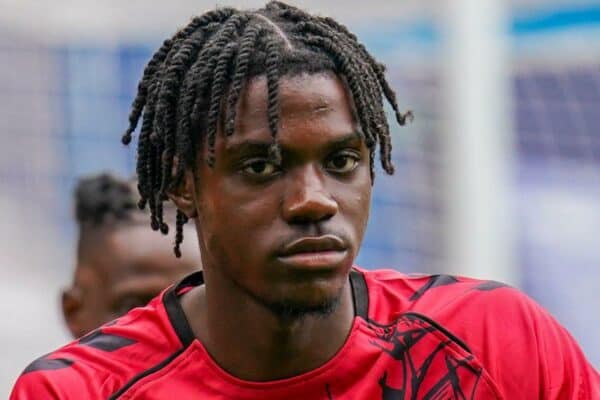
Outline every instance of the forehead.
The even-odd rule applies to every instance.
[[[333,140],[339,137],[359,132],[360,128],[356,122],[353,104],[345,84],[338,76],[331,72],[323,72],[315,74],[304,74],[282,77],[279,82],[279,121],[277,137],[279,143],[283,146],[301,145],[303,141],[310,140],[311,142]],[[268,108],[269,101],[266,77],[260,76],[250,80],[241,96],[237,111],[236,126],[236,134],[227,139],[227,148],[247,139],[271,141],[271,134],[269,129]],[[320,133],[315,138],[315,133]]]
[[[172,240],[152,230],[145,224],[141,223],[117,227],[107,230],[99,231],[87,238],[87,244],[79,260],[92,266],[102,275],[110,280],[119,279],[132,275],[141,275],[153,273],[172,273],[184,270],[192,270],[195,265],[199,265],[199,250],[194,245],[193,235],[189,235],[187,231],[188,241],[182,245],[182,251],[185,257],[178,259],[174,256],[172,248]]]

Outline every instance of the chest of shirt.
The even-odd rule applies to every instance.
[[[477,359],[449,334],[415,315],[405,315],[390,324],[382,325],[357,318],[345,345],[331,360],[321,367],[290,379],[268,382],[250,382],[239,380],[221,369],[210,357],[200,342],[196,341],[178,357],[163,368],[139,380],[118,399],[142,399],[149,400],[170,398],[180,400],[196,399],[285,400],[349,400],[366,399],[370,400],[415,399],[500,399],[495,386]]]

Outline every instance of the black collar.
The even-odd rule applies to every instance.
[[[202,270],[191,274],[186,277],[177,284],[168,289],[163,296],[163,302],[165,306],[168,317],[173,327],[183,346],[187,347],[194,341],[195,337],[183,310],[179,298],[179,293],[183,290],[187,288],[200,286],[204,284],[204,280]],[[368,313],[369,301],[368,290],[364,275],[362,272],[352,269],[350,273],[350,281],[353,299],[354,311],[355,316],[368,320]]]

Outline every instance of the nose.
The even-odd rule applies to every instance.
[[[283,217],[289,224],[308,224],[321,222],[329,219],[337,213],[338,209],[338,204],[331,196],[326,189],[324,183],[324,176],[317,168],[311,165],[308,165],[289,175],[289,183],[284,194],[283,207]]]

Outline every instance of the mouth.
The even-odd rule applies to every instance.
[[[278,255],[278,260],[287,266],[294,268],[307,269],[332,269],[339,265],[347,256],[348,250],[343,240],[334,235],[325,235],[317,237],[304,237],[293,241],[286,245]]]

